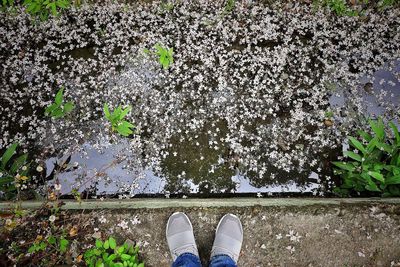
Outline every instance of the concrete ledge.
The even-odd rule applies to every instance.
[[[148,199],[140,198],[136,199],[120,200],[115,199],[109,200],[93,200],[83,201],[79,204],[76,200],[63,200],[65,204],[62,209],[74,210],[85,209],[91,210],[100,209],[142,209],[179,208],[206,207],[244,207],[261,206],[265,207],[272,206],[309,206],[314,205],[335,206],[347,204],[353,205],[356,204],[391,204],[400,205],[400,198],[241,198],[233,198],[191,199]],[[36,209],[44,203],[41,201],[25,201],[20,203],[23,209]],[[0,208],[1,210],[14,208],[16,202],[0,202]]]

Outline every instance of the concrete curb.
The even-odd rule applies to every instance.
[[[261,206],[265,207],[288,206],[309,206],[313,205],[326,206],[351,205],[391,204],[396,205],[400,205],[400,198],[234,198],[188,199],[149,199],[140,198],[136,199],[120,200],[115,199],[102,201],[98,200],[91,200],[83,201],[79,204],[76,200],[64,200],[65,204],[62,209],[73,210],[79,210],[86,209],[90,210],[99,209],[151,209],[174,208],[187,208],[200,207],[207,208],[230,207],[244,207]],[[43,203],[42,201],[25,201],[20,203],[23,209],[35,209],[40,207]],[[14,209],[16,202],[0,202],[0,210]]]

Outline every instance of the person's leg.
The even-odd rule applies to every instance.
[[[166,231],[166,236],[169,248],[174,262],[171,267],[201,267],[201,264],[193,232],[193,228],[191,223],[189,219],[185,214],[180,212],[176,212],[170,216],[167,224]]]
[[[177,257],[177,259],[173,262],[172,267],[197,267],[201,266],[201,263],[199,257],[193,254],[189,253],[184,253]]]
[[[241,223],[238,217],[232,214],[226,214],[220,221],[217,227],[214,243],[212,249],[211,256],[210,267],[236,267],[240,252],[243,240],[243,231]]]
[[[217,255],[213,257],[212,256],[209,267],[237,267],[236,263],[235,262],[230,256],[224,255]]]

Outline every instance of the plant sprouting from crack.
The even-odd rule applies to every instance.
[[[103,266],[109,266],[122,267],[127,266],[144,267],[144,263],[139,261],[138,255],[139,251],[139,246],[137,245],[135,246],[126,242],[119,247],[116,241],[113,237],[110,237],[104,241],[97,239],[95,243],[95,247],[87,250],[84,254],[84,258],[86,263],[88,267]]]
[[[0,11],[5,11],[9,9],[10,8],[14,9],[15,8],[14,6],[15,0],[0,0]]]
[[[396,4],[400,4],[400,0],[380,0],[378,3],[378,8],[381,10],[383,10],[395,5]]]
[[[155,51],[151,51],[148,49],[144,49],[144,51],[146,54],[153,55],[157,57],[159,62],[164,69],[168,69],[171,64],[173,64],[173,48],[165,48],[161,46],[161,45],[157,43],[154,47]]]
[[[171,12],[174,8],[174,3],[172,2],[162,1],[160,4],[161,13],[166,13]]]
[[[110,111],[108,106],[106,102],[103,108],[104,114],[107,120],[111,123],[111,127],[113,132],[117,132],[123,136],[127,137],[128,136],[134,133],[133,129],[136,126],[129,122],[124,119],[126,116],[131,110],[131,106],[129,106],[124,109],[120,106],[117,107],[114,111]]]
[[[18,143],[12,143],[7,149],[1,157],[0,170],[0,190],[7,196],[5,197],[13,196],[18,189],[22,184],[26,183],[28,179],[29,165],[27,162],[28,155],[24,154],[19,156],[14,159],[13,158],[19,145]]]
[[[35,17],[37,17],[41,19],[39,20],[45,21],[49,19],[50,14],[56,17],[60,15],[60,12],[70,7],[72,5],[71,4],[70,0],[24,0],[23,4],[26,8],[26,12]]]
[[[313,5],[315,10],[319,7],[327,7],[338,16],[356,16],[360,14],[355,10],[351,10],[353,9],[349,8],[345,0],[314,0]]]
[[[74,103],[71,101],[64,103],[63,92],[65,87],[61,87],[59,91],[57,93],[55,97],[54,103],[48,106],[45,111],[45,115],[57,119],[63,117],[67,114],[71,112],[75,107]]]
[[[236,4],[236,0],[227,0],[226,4],[225,5],[223,13],[226,14],[232,12],[234,9]]]
[[[353,137],[349,136],[350,145],[357,150],[353,151],[344,151],[343,155],[349,158],[346,162],[332,162],[336,167],[334,172],[342,177],[343,181],[340,188],[335,188],[335,192],[344,195],[346,195],[352,191],[361,192],[366,191],[375,192],[384,196],[400,196],[400,135],[396,125],[390,121],[389,125],[393,133],[393,138],[386,136],[385,129],[382,119],[377,120],[370,120],[369,122],[373,135],[359,129],[360,141]]]

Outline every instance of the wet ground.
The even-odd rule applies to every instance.
[[[398,233],[400,229],[400,211],[398,205],[343,205],[326,207],[322,205],[317,205],[306,207],[263,207],[241,208],[203,208],[179,209],[188,215],[192,222],[200,254],[205,267],[208,261],[216,227],[220,218],[227,212],[239,215],[244,228],[244,241],[238,265],[251,267],[262,266],[339,266],[400,266],[400,239]],[[139,243],[146,266],[170,266],[171,260],[165,238],[165,226],[169,215],[178,209],[149,209],[145,210],[92,211],[84,214],[79,213],[80,220],[86,222],[80,225],[87,233],[88,240],[94,240],[93,236],[116,236],[121,242],[127,238]]]
[[[224,193],[257,193],[298,192],[323,195],[330,191],[335,182],[329,161],[339,159],[346,136],[365,126],[367,117],[383,116],[386,121],[399,119],[400,73],[399,7],[383,12],[371,10],[363,17],[336,17],[326,11],[314,12],[309,4],[266,4],[250,1],[239,1],[232,13],[221,16],[221,3],[183,1],[171,11],[162,10],[159,3],[129,5],[109,4],[106,9],[97,4],[70,11],[58,20],[32,26],[24,15],[9,17],[0,25],[3,34],[0,53],[1,73],[1,150],[14,141],[20,142],[34,162],[33,169],[39,165],[45,167],[45,173],[32,172],[32,184],[39,184],[37,191],[42,193],[48,189],[43,184],[62,184],[61,192],[68,195],[72,189],[90,192],[94,195],[116,194],[124,198],[142,194],[178,195]],[[137,133],[125,139],[112,132],[102,113],[104,102],[114,108],[119,105],[130,105],[134,108],[127,118],[137,125]],[[54,120],[44,116],[44,108],[49,105],[61,84],[65,87],[65,97],[77,104],[74,112],[62,119]],[[143,53],[144,48],[151,49],[157,42],[174,49],[174,63],[169,70],[162,70],[156,60]]]

